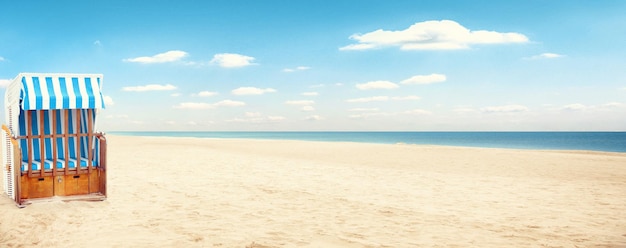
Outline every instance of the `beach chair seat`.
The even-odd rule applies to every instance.
[[[70,164],[69,165],[69,169],[76,169],[77,159],[68,159],[68,163],[64,160],[58,159],[56,169],[64,169],[66,164]],[[44,160],[43,162],[44,166],[44,170],[52,170],[52,166],[54,162],[51,160]],[[31,170],[36,171],[41,170],[41,166],[42,162],[40,161],[33,161]],[[81,158],[80,164],[81,168],[87,168],[90,161],[86,158]],[[29,168],[28,167],[28,161],[22,161],[21,168],[21,172],[27,172]],[[97,167],[97,161],[92,161],[92,166]]]
[[[41,170],[42,164],[42,162],[40,161],[32,161],[32,168],[30,168],[34,171],[38,171]],[[43,162],[44,166],[44,170],[51,170],[52,168],[53,161],[49,160],[44,160]],[[28,167],[28,163],[27,161],[23,161],[21,165],[21,168],[22,172],[27,172],[29,168]],[[57,169],[59,169],[63,168],[63,167],[62,163],[58,162],[57,163]]]
[[[81,168],[85,168],[88,166],[89,160],[86,158],[81,158],[80,160],[80,164]],[[69,164],[69,168],[72,169],[76,168],[77,160],[75,159],[70,159],[68,160]],[[97,167],[97,163],[96,161],[92,161],[92,166]],[[64,162],[65,164],[65,161]]]

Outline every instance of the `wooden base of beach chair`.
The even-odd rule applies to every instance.
[[[92,194],[81,195],[67,196],[57,196],[41,198],[28,199],[24,199],[21,204],[16,205],[21,208],[22,208],[34,203],[49,202],[58,202],[63,201],[61,202],[82,201],[102,201],[106,200],[106,196],[99,193],[94,193]]]
[[[104,169],[95,169],[90,173],[86,170],[80,171],[77,175],[75,172],[67,175],[49,175],[30,177],[26,174],[21,176],[20,193],[20,200],[17,205],[29,205],[26,203],[36,200],[48,198],[69,197],[74,200],[102,200],[106,198],[106,175]]]

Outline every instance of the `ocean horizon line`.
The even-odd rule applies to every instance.
[[[108,133],[115,135],[134,136],[183,137],[211,138],[293,140],[316,141],[373,143],[392,144],[401,143],[405,144],[428,145],[460,146],[465,147],[502,148],[546,150],[581,150],[611,152],[626,152],[626,132],[618,131],[113,131]]]

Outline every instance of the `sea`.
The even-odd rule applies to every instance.
[[[263,139],[284,140],[324,141],[333,142],[356,142],[369,143],[435,145],[492,148],[530,149],[541,150],[581,150],[626,153],[626,132],[347,132],[343,131],[333,132],[269,132],[240,132],[236,131],[222,132],[189,132],[185,131],[169,132],[151,132],[143,131],[137,132],[119,131],[109,133],[114,135],[135,136],[189,137],[204,138]]]

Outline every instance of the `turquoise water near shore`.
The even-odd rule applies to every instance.
[[[296,140],[319,141],[346,142],[383,143],[389,144],[402,143],[411,144],[457,146],[497,148],[533,149],[550,150],[582,150],[616,152],[626,152],[626,132],[182,132],[125,132],[127,131],[109,132],[116,135],[135,136],[191,137],[204,138],[235,138],[258,139]]]

